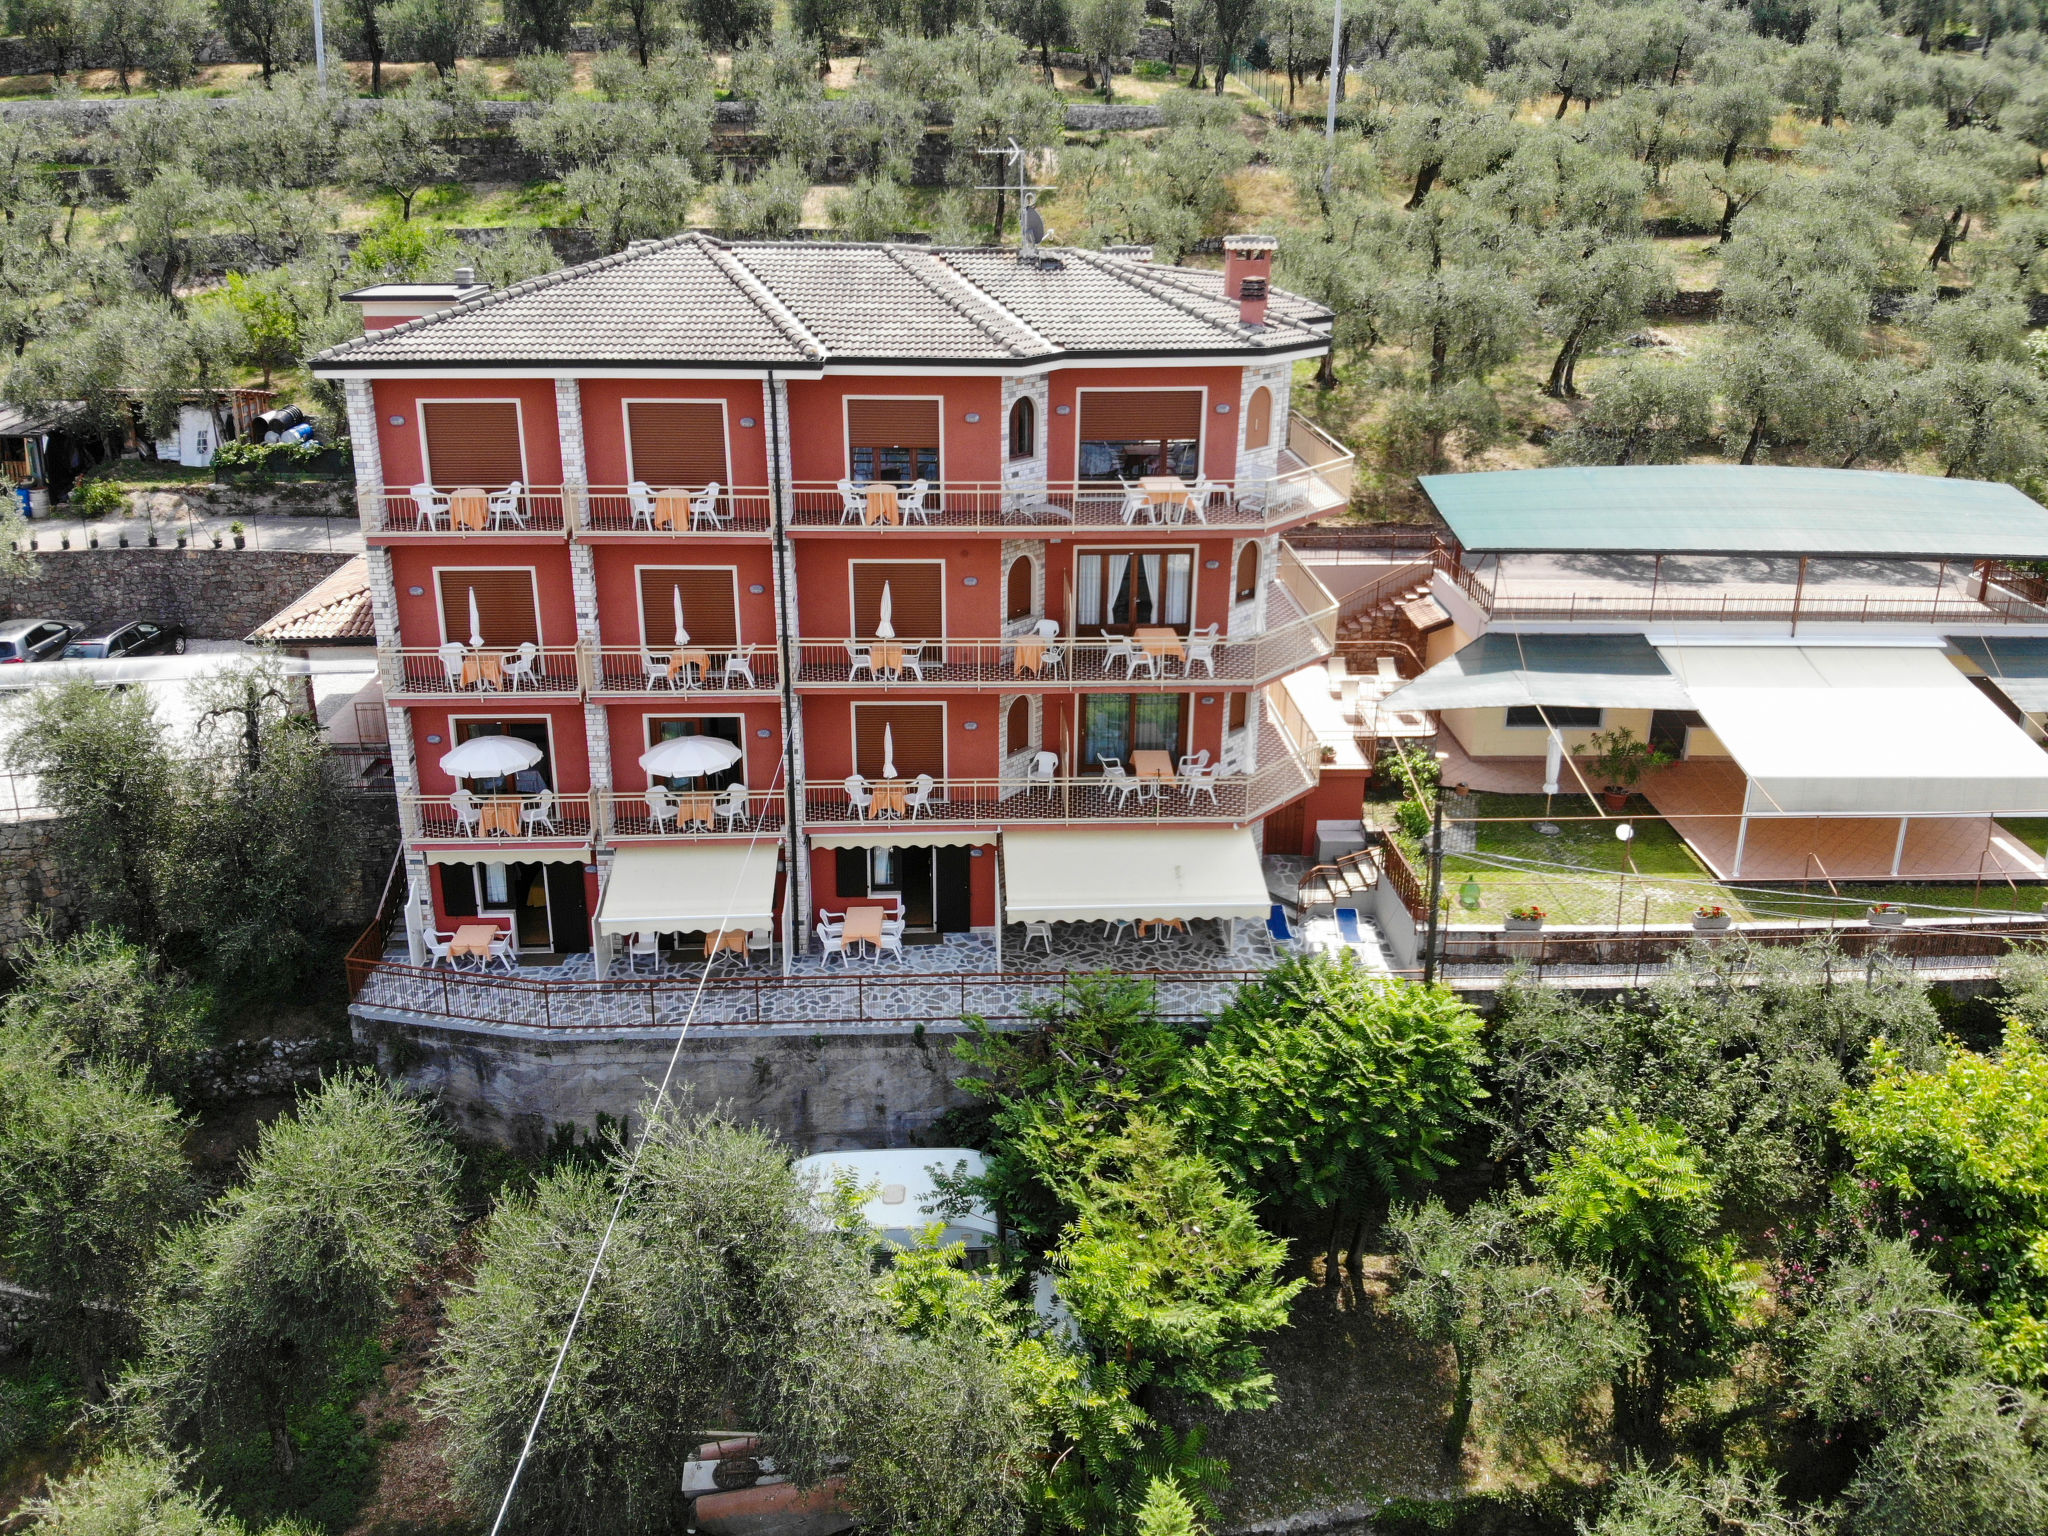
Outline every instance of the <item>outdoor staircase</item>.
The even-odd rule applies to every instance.
[[[1411,583],[1400,584],[1373,593],[1368,601],[1353,611],[1341,611],[1336,632],[1340,648],[1346,642],[1361,642],[1379,640],[1411,640],[1413,625],[1407,625],[1401,611],[1403,605],[1429,595],[1432,581],[1425,571]]]
[[[1380,879],[1380,867],[1371,848],[1343,855],[1330,863],[1317,865],[1302,875],[1297,891],[1296,908],[1303,916],[1333,911],[1338,907],[1359,907],[1368,902]]]

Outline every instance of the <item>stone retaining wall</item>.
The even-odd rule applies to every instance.
[[[32,812],[19,820],[0,814],[0,954],[13,954],[25,937],[33,917],[64,918],[71,911],[60,882],[53,837],[59,825],[57,818]]]
[[[238,640],[350,558],[344,552],[160,548],[39,551],[33,575],[0,582],[0,609],[8,617],[56,615],[98,623],[145,616],[183,625],[193,638]],[[112,538],[117,525],[109,524],[106,536]]]

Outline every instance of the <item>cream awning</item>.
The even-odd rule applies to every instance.
[[[851,847],[929,847],[993,845],[998,839],[994,829],[927,829],[898,825],[883,825],[856,831],[811,834],[812,847],[820,849]]]
[[[1007,921],[1094,921],[1120,919],[1223,918],[1265,919],[1272,905],[1250,829],[1223,827],[1121,829],[1104,826],[1084,829],[1005,829],[1002,837]]]
[[[563,847],[558,845],[534,847],[506,846],[480,840],[462,846],[429,848],[424,851],[425,861],[430,865],[546,863],[567,863],[586,864],[592,862],[592,852],[588,846]]]
[[[761,929],[773,926],[778,844],[770,841],[628,846],[618,848],[599,905],[595,929],[600,936],[638,932],[694,932],[725,928]]]
[[[1744,811],[1750,815],[1857,815],[1920,816],[2048,813],[2048,756],[1967,679],[1938,647],[1781,645],[1661,646],[1659,650],[1711,728],[1749,778]]]

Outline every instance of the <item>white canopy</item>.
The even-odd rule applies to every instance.
[[[1661,653],[1703,717],[1749,778],[1745,810],[1748,815],[1898,815],[2048,814],[2048,756],[1971,683],[1937,648],[1801,645],[1660,646]]]
[[[1081,829],[1005,829],[1002,835],[1007,921],[1068,921],[1266,918],[1272,904],[1250,829],[1223,827],[1115,829],[1105,826]]]
[[[970,829],[926,828],[884,824],[868,829],[844,832],[812,833],[809,840],[814,850],[850,847],[932,847],[993,845],[998,839],[994,829]]]
[[[757,930],[773,925],[778,844],[764,842],[669,845],[628,845],[618,848],[597,912],[596,931],[603,936],[640,932],[701,932],[724,928]]]

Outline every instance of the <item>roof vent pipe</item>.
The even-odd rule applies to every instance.
[[[460,266],[454,269],[453,278],[454,284],[459,288],[464,288],[476,285],[477,279],[474,267],[470,266]]]
[[[1272,236],[1242,235],[1225,238],[1224,295],[1239,302],[1241,322],[1247,326],[1262,326],[1265,322],[1270,287],[1271,265],[1277,242]]]

